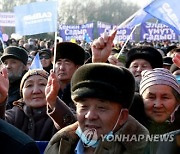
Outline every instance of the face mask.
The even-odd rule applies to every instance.
[[[113,128],[105,137],[106,140],[111,140],[111,139],[113,136],[113,132],[117,126],[119,120],[121,116],[123,109],[121,109],[120,113],[116,122]]]
[[[80,127],[78,127],[76,131],[76,133],[84,144],[85,147],[91,147],[95,148],[97,147],[99,143],[97,135],[97,133],[96,129],[85,130],[83,133]]]
[[[86,147],[91,147],[96,148],[98,145],[99,144],[98,137],[93,137],[93,138],[88,135],[92,135],[91,136],[96,134],[97,136],[97,132],[96,129],[87,130],[83,132],[82,131],[80,127],[79,126],[76,130],[76,134],[80,137],[81,141],[83,142]],[[121,114],[123,110],[124,109],[122,109],[114,126],[112,130],[106,135],[105,134],[105,138],[106,140],[110,140],[113,136],[113,132],[117,126],[119,120],[121,116]]]

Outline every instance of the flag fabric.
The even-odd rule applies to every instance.
[[[24,35],[31,35],[49,32],[56,32],[57,30],[57,1],[48,1],[44,2],[36,2],[25,5],[18,6],[14,8],[15,16],[15,29],[17,34]]]
[[[84,40],[88,43],[92,42],[91,41],[90,37],[87,32],[86,34],[85,32],[84,36]]]
[[[132,28],[141,24],[152,18],[153,18],[152,15],[149,14],[142,9],[140,9],[132,20],[126,25],[124,26],[127,28],[133,29]]]
[[[43,69],[39,56],[39,53],[37,53],[33,60],[31,65],[29,69],[31,70],[34,69]]]
[[[0,40],[4,40],[3,39],[1,28],[0,31]]]
[[[144,8],[145,11],[153,16],[164,23],[165,23],[171,27],[172,29],[176,29],[180,34],[180,15],[179,11],[180,9],[179,0],[155,0],[152,2]]]

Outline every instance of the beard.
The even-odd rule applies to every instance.
[[[9,73],[8,74],[8,78],[10,83],[12,83],[22,78],[22,74],[24,73],[18,73],[18,72],[15,74],[11,72]]]

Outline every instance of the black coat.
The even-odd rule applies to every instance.
[[[0,153],[3,154],[38,154],[40,153],[38,148],[35,142],[27,135],[23,132],[11,125],[4,121],[0,119],[0,146],[1,148]]]
[[[10,84],[9,90],[8,93],[8,100],[7,104],[6,109],[11,109],[13,106],[13,102],[19,100],[21,98],[20,95],[20,85],[21,79],[18,80]]]

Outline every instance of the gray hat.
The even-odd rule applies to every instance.
[[[178,83],[176,79],[168,69],[162,68],[156,68],[152,70],[146,70],[142,71],[142,79],[140,83],[140,95],[142,95],[147,88],[154,85],[166,85],[171,87],[180,94],[180,88]]]
[[[2,56],[1,57],[1,61],[4,63],[5,60],[9,58],[17,59],[21,61],[24,65],[26,65],[28,60],[28,55],[26,50],[20,47],[12,46],[10,46],[6,48],[5,49]]]

